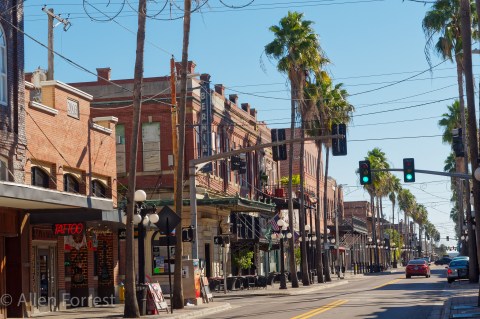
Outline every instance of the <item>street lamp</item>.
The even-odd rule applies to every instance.
[[[292,238],[292,234],[288,231],[288,223],[283,220],[284,219],[278,219],[277,224],[280,228],[278,232],[278,234],[280,238],[280,256],[281,254],[280,262],[281,270],[280,285],[279,289],[287,289],[285,272],[284,253],[284,237],[288,238],[288,239]]]
[[[155,210],[155,206],[151,207],[146,207],[144,203],[146,199],[146,193],[142,190],[136,190],[134,196],[135,206],[136,210],[133,219],[134,225],[138,225],[138,262],[139,266],[138,275],[138,281],[141,292],[141,299],[140,308],[141,315],[146,315],[146,304],[147,298],[145,285],[146,281],[145,268],[145,246],[146,228],[150,222],[155,223],[159,221],[159,217]]]
[[[397,264],[396,253],[397,248],[395,243],[394,241],[391,245],[391,249],[393,250],[394,258],[393,264],[393,268],[397,268]]]

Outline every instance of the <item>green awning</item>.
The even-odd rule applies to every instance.
[[[274,212],[275,208],[275,205],[253,200],[251,200],[239,197],[225,197],[223,198],[211,198],[197,199],[197,206],[222,206],[231,210],[231,212]],[[165,206],[173,206],[173,200],[167,199],[160,200],[148,200],[144,202],[147,204],[154,205],[158,207]],[[183,206],[190,206],[190,199],[183,199]]]

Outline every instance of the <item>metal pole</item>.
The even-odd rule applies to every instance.
[[[224,294],[228,293],[227,292],[227,273],[226,256],[226,252],[225,245],[226,247],[225,243],[222,247],[222,256],[223,268],[223,272],[224,290]]]
[[[337,191],[338,187],[336,187],[334,191],[334,195],[335,223],[335,227],[336,247],[336,269],[338,269],[338,271],[337,275],[340,279],[341,266],[340,268],[340,245],[339,238],[338,219],[338,215],[339,213],[338,208],[338,204],[337,195],[338,195]]]
[[[280,239],[280,260],[281,272],[280,285],[279,289],[287,289],[285,273],[284,253],[284,246],[283,233],[282,236]]]
[[[146,315],[146,294],[145,283],[146,279],[145,272],[145,227],[143,221],[146,215],[146,209],[144,209],[140,206],[139,212],[142,218],[142,221],[138,225],[138,248],[139,270],[139,288],[141,289],[140,312],[141,315]]]

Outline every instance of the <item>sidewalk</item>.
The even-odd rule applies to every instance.
[[[118,305],[100,306],[93,308],[76,308],[63,311],[36,314],[32,316],[36,318],[73,319],[80,319],[87,318],[91,319],[102,318],[116,319],[123,318],[124,304],[116,304]],[[215,314],[232,308],[230,304],[225,302],[209,302],[211,303],[187,307],[181,310],[174,310],[173,314],[164,312],[162,312],[157,315],[142,316],[141,318],[146,318],[150,319],[157,318],[179,319],[198,318],[205,316],[211,317]]]
[[[441,315],[437,317],[430,316],[433,318],[450,319],[457,318],[480,318],[480,307],[477,307],[479,290],[479,284],[471,284],[467,281],[451,283],[449,291],[447,289],[448,299],[444,302]]]

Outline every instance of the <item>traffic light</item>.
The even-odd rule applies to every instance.
[[[361,185],[365,185],[373,183],[372,182],[371,173],[370,162],[367,160],[363,160],[365,161],[359,161],[359,165],[360,183]]]
[[[404,158],[403,161],[403,168],[404,178],[404,182],[408,183],[409,182],[415,182],[415,174],[414,159],[412,158]]]
[[[449,241],[449,236],[446,236],[446,241]]]
[[[223,245],[223,237],[221,236],[214,236],[214,244],[217,245]]]
[[[245,174],[247,171],[247,163],[246,156],[245,154],[241,154],[240,159],[240,165],[239,167],[238,174]]]
[[[273,159],[274,161],[285,160],[287,159],[287,148],[286,144],[282,144],[282,145],[272,147]],[[272,129],[271,132],[271,138],[272,142],[283,141],[285,141],[286,137],[286,133],[285,129]]]
[[[344,138],[333,138],[332,141],[332,155],[335,156],[342,156],[347,155],[347,147],[346,128],[346,124],[333,124],[332,127],[332,135],[344,135]]]
[[[457,157],[464,157],[465,155],[464,147],[463,143],[462,134],[462,130],[461,128],[457,128],[452,130],[452,147],[455,153],[456,158]]]
[[[185,227],[187,228],[182,228],[182,242],[192,242],[193,240],[194,235],[193,234],[193,227]]]
[[[239,155],[234,155],[232,156],[231,157],[231,169],[232,171],[236,171],[240,169],[240,164],[241,160]]]

